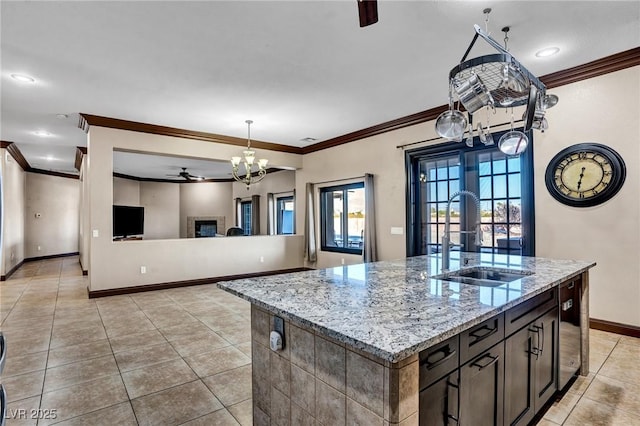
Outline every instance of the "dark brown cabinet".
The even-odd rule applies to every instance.
[[[424,426],[440,426],[444,425],[477,426],[527,425],[558,390],[559,329],[558,288],[553,288],[526,301],[420,353],[420,366],[419,425]]]
[[[557,389],[557,379],[558,309],[554,308],[539,318],[533,321],[506,339],[505,344],[505,425],[524,425],[528,424],[554,393]]]
[[[504,369],[504,345],[500,343],[481,354],[460,368],[460,426],[501,426],[503,422]]]

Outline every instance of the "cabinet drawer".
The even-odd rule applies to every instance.
[[[507,337],[535,320],[550,309],[557,306],[557,288],[554,288],[534,297],[531,299],[505,312],[505,331]]]
[[[460,365],[464,364],[469,360],[495,344],[503,340],[505,336],[504,329],[504,314],[502,313],[481,323],[460,334]]]
[[[421,390],[428,386],[452,371],[458,368],[459,358],[459,335],[455,336],[421,352],[419,356],[420,367],[419,380]]]

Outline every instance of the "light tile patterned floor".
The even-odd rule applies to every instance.
[[[7,337],[9,352],[2,382],[7,389],[9,414],[25,410],[57,410],[56,420],[41,419],[37,424],[84,425],[250,425],[252,420],[251,382],[250,307],[247,303],[218,289],[213,285],[197,286],[97,299],[87,299],[87,278],[82,276],[77,257],[25,263],[8,281],[0,283],[0,327]],[[538,425],[640,425],[640,340],[599,331],[591,330],[591,374],[577,380],[563,398],[555,402]],[[36,425],[35,420],[9,418],[6,425]]]

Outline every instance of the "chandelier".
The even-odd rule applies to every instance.
[[[253,122],[252,120],[246,120],[248,128],[248,132],[247,149],[243,151],[242,157],[236,156],[231,157],[232,171],[233,178],[237,181],[245,184],[248,191],[251,184],[259,182],[266,176],[267,172],[266,167],[268,163],[268,159],[261,159],[257,160],[257,166],[258,168],[257,173],[252,173],[252,168],[255,163],[256,165],[255,156],[255,151],[251,149],[250,127]],[[244,163],[245,173],[244,177],[239,175],[240,162]]]

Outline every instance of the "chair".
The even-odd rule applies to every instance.
[[[227,230],[226,235],[227,236],[244,236],[244,232],[242,228],[238,227],[231,227]]]

